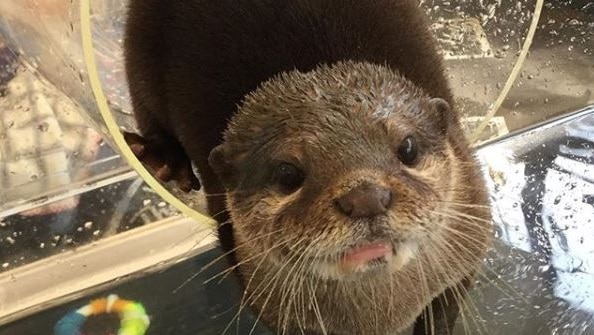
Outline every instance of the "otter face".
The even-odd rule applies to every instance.
[[[257,264],[261,261],[278,269],[292,270],[324,280],[345,281],[365,280],[418,267],[418,262],[453,252],[454,247],[432,248],[437,242],[476,231],[477,236],[483,237],[486,229],[475,222],[473,226],[451,223],[458,212],[451,210],[453,203],[469,203],[472,199],[461,198],[459,189],[453,186],[464,182],[463,167],[472,164],[467,157],[458,157],[448,136],[448,130],[456,121],[445,100],[426,96],[419,88],[386,67],[347,62],[319,68],[308,73],[292,72],[269,81],[247,98],[231,121],[222,144],[212,151],[209,161],[227,190],[227,199],[240,258]],[[456,258],[474,259],[477,255],[469,248],[465,251],[457,250]],[[464,268],[449,274],[453,278],[461,277]],[[474,199],[480,206],[483,199]]]

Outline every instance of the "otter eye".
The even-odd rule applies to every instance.
[[[410,166],[416,162],[419,152],[417,143],[414,137],[408,135],[402,142],[398,150],[398,156],[401,161],[405,164]]]
[[[288,194],[292,193],[302,186],[305,178],[303,171],[297,167],[289,163],[280,163],[276,168],[274,172],[274,179],[275,183],[281,187],[282,191]]]

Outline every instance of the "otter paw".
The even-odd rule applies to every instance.
[[[200,189],[200,182],[193,172],[191,163],[183,151],[179,146],[174,144],[168,145],[161,143],[150,142],[138,134],[133,133],[123,132],[124,137],[127,143],[134,154],[153,174],[157,178],[163,182],[175,181],[178,188],[185,192]]]

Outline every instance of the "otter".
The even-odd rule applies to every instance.
[[[124,43],[125,64],[133,109],[141,135],[127,134],[126,138],[136,154],[165,181],[174,179],[183,190],[202,188],[207,195],[209,213],[219,222],[218,237],[245,289],[245,300],[271,330],[284,334],[385,334],[402,330],[414,324],[415,334],[450,332],[458,313],[457,302],[468,286],[488,247],[490,214],[485,186],[472,150],[463,133],[439,54],[416,0],[171,0],[130,0]],[[193,163],[199,172],[198,178],[191,172]]]

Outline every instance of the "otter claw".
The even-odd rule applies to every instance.
[[[124,138],[135,156],[153,173],[155,177],[163,182],[168,182],[172,180],[176,181],[177,187],[184,192],[189,192],[193,189],[200,190],[200,184],[193,172],[190,164],[185,154],[176,154],[177,150],[160,150],[158,145],[152,144],[138,134],[123,132]]]
[[[129,144],[129,146],[132,151],[137,158],[142,159],[146,152],[146,150],[145,146],[141,144],[133,143],[134,144]]]
[[[165,164],[158,169],[155,174],[156,177],[166,182],[170,181],[172,177],[172,171],[170,167]]]

